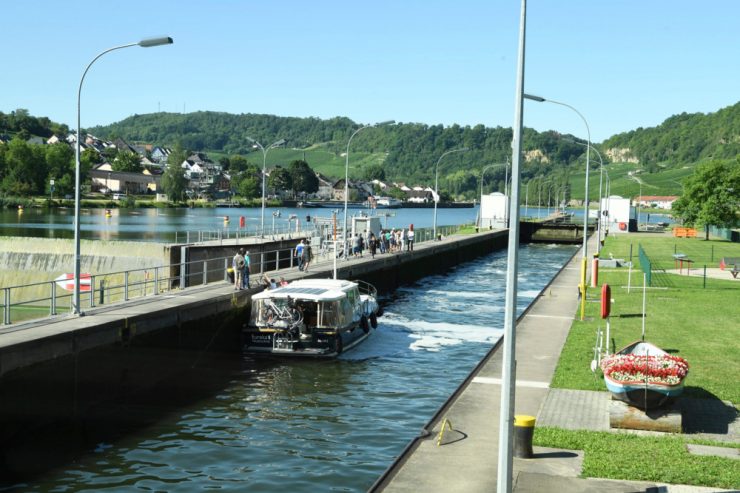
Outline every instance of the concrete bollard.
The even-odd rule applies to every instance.
[[[515,415],[514,428],[514,442],[513,453],[514,457],[523,458],[532,458],[533,456],[532,442],[536,418],[532,416],[524,415]]]

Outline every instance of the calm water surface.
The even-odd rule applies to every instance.
[[[198,491],[205,490],[267,492],[365,491],[389,465],[502,334],[506,264],[506,252],[498,252],[458,267],[446,275],[429,277],[412,286],[404,287],[385,300],[385,312],[376,331],[364,344],[333,361],[255,360],[245,356],[237,357],[237,367],[226,365],[209,378],[224,380],[218,391],[197,402],[178,407],[151,425],[111,442],[102,441],[85,455],[35,481],[16,486],[9,491]],[[571,246],[533,245],[521,248],[518,311],[526,307],[575,250]]]

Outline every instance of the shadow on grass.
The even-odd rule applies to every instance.
[[[724,402],[715,395],[700,387],[686,386],[684,396],[679,403],[682,414],[684,432],[688,434],[705,433],[724,435],[729,435],[730,425],[738,419],[738,411],[734,406]]]

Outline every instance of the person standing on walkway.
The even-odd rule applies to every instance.
[[[372,259],[375,256],[377,247],[377,241],[375,236],[373,232],[370,232],[368,243]]]
[[[234,274],[234,289],[238,290],[242,289],[243,277],[244,270],[245,266],[245,260],[241,252],[242,251],[237,251],[236,255],[233,257],[232,266]]]
[[[411,224],[408,231],[407,236],[408,240],[407,244],[408,248],[408,251],[413,251],[414,239],[414,235],[413,224]]]
[[[294,256],[296,259],[298,266],[299,271],[303,271],[304,267],[303,262],[303,254],[305,247],[304,242],[305,241],[301,240],[295,249]]]
[[[312,259],[312,251],[310,241],[307,241],[302,251],[302,261],[303,271],[308,273],[309,265]]]
[[[251,263],[249,255],[249,251],[245,251],[245,249],[241,249],[245,262],[242,281],[242,289],[248,289],[249,285],[250,267]]]

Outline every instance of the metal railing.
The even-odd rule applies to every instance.
[[[82,311],[104,305],[126,302],[132,299],[162,294],[217,282],[233,282],[230,270],[233,258],[229,256],[175,263],[166,265],[98,274],[82,279],[80,301]],[[64,289],[54,280],[0,288],[2,292],[2,321],[4,325],[71,313],[73,293]],[[250,257],[250,286],[258,285],[262,280],[254,278],[269,272],[292,268],[297,265],[293,247],[253,253]],[[342,262],[343,250],[340,242],[318,240],[313,242],[311,265],[333,263],[336,257]],[[433,228],[417,228],[415,232],[415,245],[433,240]],[[459,230],[461,226],[442,226],[437,228],[438,235],[447,236]],[[308,236],[306,230],[298,236]]]

